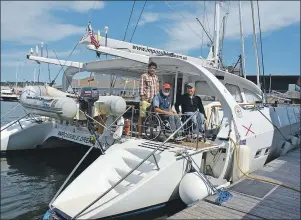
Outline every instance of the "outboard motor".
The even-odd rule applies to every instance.
[[[89,87],[83,87],[80,92],[80,109],[85,112],[87,112],[90,117],[93,117],[93,110],[94,102],[98,100],[99,98],[99,92],[97,88]]]

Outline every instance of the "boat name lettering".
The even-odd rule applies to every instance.
[[[51,106],[51,101],[47,100],[42,100],[42,103],[43,107],[50,108]]]
[[[135,50],[146,52],[159,55],[164,56],[168,56],[178,58],[185,60],[187,60],[187,57],[185,56],[180,55],[173,53],[161,50],[154,49],[146,47],[138,46],[134,45],[131,47]]]
[[[90,138],[77,135],[72,134],[67,132],[62,131],[58,131],[58,134],[57,135],[64,138],[72,139],[72,140],[81,142],[89,144],[90,142]]]

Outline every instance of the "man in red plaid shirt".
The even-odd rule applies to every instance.
[[[140,98],[140,115],[138,121],[139,136],[141,137],[142,135],[142,121],[146,114],[147,109],[151,106],[152,100],[155,95],[159,92],[159,80],[157,75],[156,74],[157,64],[151,61],[148,65],[148,71],[147,73],[143,73],[140,78],[139,92]]]

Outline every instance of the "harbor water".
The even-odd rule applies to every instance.
[[[1,155],[1,200],[0,219],[42,219],[44,213],[47,211],[49,203],[65,180],[85,153],[88,148],[80,146],[71,149],[69,148],[41,149],[15,152]],[[161,209],[150,213],[144,213],[135,217],[139,219],[153,219],[164,218],[184,208],[184,205],[179,199]],[[24,109],[20,106],[0,120],[2,126],[25,115]],[[78,175],[101,154],[96,150],[91,152],[70,181]],[[11,109],[19,104],[18,102],[7,102],[1,101],[1,117]],[[34,138],[34,133],[33,136],[27,138]],[[128,219],[134,219],[133,216]]]

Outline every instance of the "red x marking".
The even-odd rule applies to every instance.
[[[248,129],[246,126],[242,125],[246,130],[247,128],[247,133],[244,135],[247,136],[249,132],[254,133],[252,134],[256,134],[250,129],[252,125],[252,122],[249,127]]]

